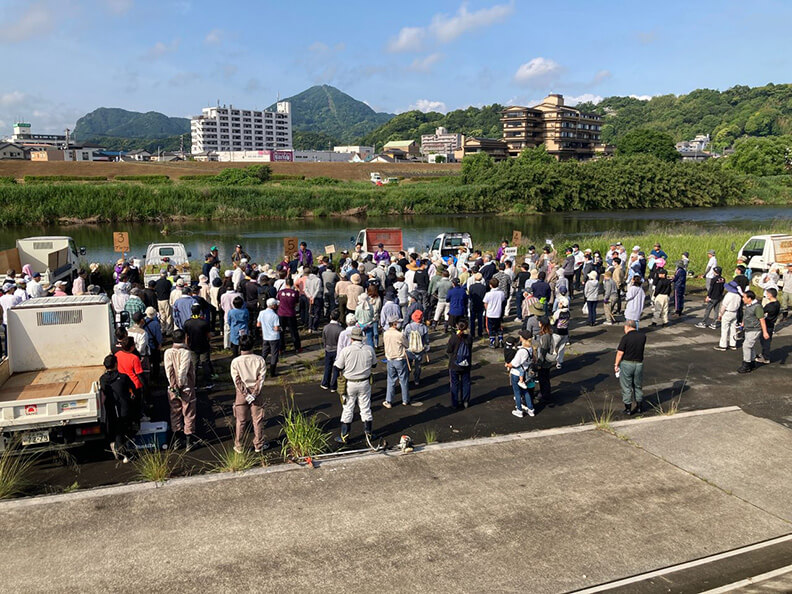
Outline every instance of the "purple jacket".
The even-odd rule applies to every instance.
[[[298,260],[300,264],[304,267],[308,267],[308,268],[312,267],[313,262],[313,258],[311,250],[307,248],[304,250],[300,250]]]
[[[384,261],[389,262],[390,260],[390,256],[388,252],[388,251],[383,249],[383,251],[381,252],[375,253],[374,258],[373,258],[375,263],[379,263],[380,261]]]

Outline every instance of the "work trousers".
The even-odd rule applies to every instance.
[[[297,316],[279,316],[281,331],[281,351],[286,351],[286,330],[288,329],[291,334],[294,344],[295,350],[301,350],[301,343],[298,329]]]
[[[324,369],[323,378],[321,384],[323,386],[335,390],[337,389],[338,370],[334,365],[338,351],[325,351],[324,362]]]
[[[765,339],[761,332],[759,338],[761,346],[761,353],[763,358],[769,361],[770,355],[771,343],[774,331],[774,325],[767,324],[767,330],[769,338]]]
[[[569,335],[563,335],[553,334],[552,336],[553,338],[554,350],[557,355],[557,364],[563,364],[566,346],[569,341]]]
[[[453,408],[461,404],[469,403],[471,392],[471,375],[470,371],[464,371],[449,369],[451,403]]]
[[[619,379],[622,395],[622,399],[625,406],[630,406],[634,397],[637,404],[643,401],[642,379],[643,379],[643,362],[628,361],[622,360],[620,364],[620,375]]]
[[[616,319],[614,313],[614,302],[609,300],[603,302],[603,306],[605,321],[608,322],[615,323]]]
[[[373,421],[373,416],[371,410],[371,385],[368,377],[364,380],[346,380],[346,394],[343,406],[343,410],[340,422],[348,424],[352,423],[354,416],[355,405],[357,402],[359,409],[362,422]]]
[[[172,307],[169,300],[158,300],[158,310],[161,323],[161,327],[163,335],[171,335],[173,328]]]
[[[546,367],[538,367],[537,372],[537,383],[538,381],[541,397],[547,401],[551,396],[550,369]]]
[[[735,312],[725,311],[721,318],[721,332],[719,345],[722,349],[727,347],[736,348],[736,337],[737,313]]]
[[[755,346],[761,334],[761,329],[745,329],[745,336],[742,347],[743,362],[748,364],[753,363],[755,356]]]
[[[244,439],[248,424],[252,421],[252,425],[254,437],[253,441],[254,449],[259,450],[267,443],[264,436],[265,418],[264,399],[260,393],[251,404],[247,403],[245,394],[237,390],[235,401],[233,407],[236,423],[235,430],[235,447],[242,448]]]
[[[658,324],[668,324],[669,300],[669,295],[661,294],[655,297],[653,316],[653,323]]]
[[[448,301],[440,299],[442,300],[438,300],[433,320],[437,323],[442,317],[447,323],[448,317]]]
[[[180,388],[178,397],[168,390],[168,394],[171,416],[171,429],[173,432],[182,431],[187,435],[192,435],[195,431],[197,413],[195,387],[190,385],[190,387]]]
[[[780,303],[780,310],[782,314],[792,308],[792,286],[788,290],[784,290],[778,295],[778,299]]]
[[[586,303],[588,315],[588,323],[593,326],[596,322],[596,313],[598,301],[594,300],[587,300]]]
[[[713,301],[712,300],[706,303],[703,321],[704,324],[708,324],[711,314],[719,311],[720,305],[721,300]]]
[[[197,373],[199,365],[202,368],[204,380],[206,384],[210,384],[213,374],[213,368],[210,355],[210,352],[202,353],[198,354],[198,353],[191,352],[191,357]]]
[[[421,374],[421,368],[423,356],[424,356],[422,352],[417,354],[407,350],[407,356],[409,360],[410,364],[411,371],[415,382],[419,382]],[[408,372],[408,378],[409,376],[409,370]]]
[[[316,297],[311,305],[310,303],[310,309],[309,322],[308,326],[310,330],[314,331],[318,330],[320,323],[324,306],[322,297]]]
[[[266,360],[268,355],[270,355],[270,359],[269,363],[271,376],[275,374],[279,358],[281,343],[279,340],[264,340],[262,346],[262,357]]]
[[[409,371],[406,360],[401,359],[395,360],[387,360],[387,367],[386,403],[392,403],[395,388],[397,381],[400,385],[402,401],[403,404],[409,404],[409,392],[408,388],[409,380]]]
[[[484,333],[484,309],[482,308],[471,307],[471,317],[470,322],[471,338],[481,338]]]

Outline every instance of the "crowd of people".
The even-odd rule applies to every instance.
[[[390,255],[381,244],[370,254],[358,243],[353,251],[315,257],[304,241],[296,253],[276,264],[258,264],[237,244],[225,266],[214,246],[207,253],[196,284],[169,265],[160,270],[157,279],[144,284],[141,270],[121,259],[116,265],[111,300],[118,322],[113,353],[104,360],[107,371],[101,382],[113,435],[112,453],[126,460],[125,447],[139,419],[152,413],[151,388],[164,368],[175,447],[196,445],[197,392],[212,389],[215,381],[211,338],[219,333],[232,357],[230,373],[235,388],[236,450],[242,451],[246,427],[252,423],[255,452],[265,451],[263,387],[265,378],[277,376],[282,357],[303,352],[302,340],[315,334],[325,354],[321,388],[339,394],[343,404],[339,442],[349,441],[356,406],[367,438],[372,438],[371,388],[373,371],[383,355],[386,368],[385,409],[395,405],[398,392],[402,406],[422,406],[410,393],[420,384],[422,367],[429,361],[430,336],[445,335],[451,406],[464,409],[470,405],[474,342],[481,341],[492,349],[502,348],[515,401],[514,416],[534,415],[536,402],[552,400],[551,371],[563,369],[575,296],[588,326],[624,324],[625,333],[617,350],[614,372],[619,375],[626,414],[643,411],[642,370],[646,334],[638,332],[649,309],[652,326],[666,327],[671,317],[684,315],[690,256],[684,251],[674,263],[658,243],[647,254],[638,245],[629,250],[617,242],[603,254],[574,245],[559,251],[550,243],[539,250],[532,246],[517,259],[505,240],[495,255],[463,248],[444,258],[402,251]],[[702,276],[706,283],[705,312],[698,329],[720,329],[719,351],[734,350],[742,340],[742,374],[754,370],[755,362],[768,363],[774,326],[792,307],[792,265],[772,269],[753,282],[744,262],[736,262],[727,281],[712,249]],[[31,269],[23,277],[4,285],[0,305],[5,310],[22,300],[46,294]],[[70,290],[75,295],[101,292],[82,269]],[[504,337],[504,323],[513,316],[521,324],[517,338]],[[56,285],[51,292],[66,295],[65,286]]]

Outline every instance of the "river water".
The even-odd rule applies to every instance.
[[[9,227],[0,229],[0,248],[12,247],[17,238],[38,235],[68,235],[73,237],[77,245],[87,248],[86,260],[100,262],[112,262],[119,256],[113,252],[112,231],[128,231],[130,238],[132,257],[142,257],[149,242],[176,241],[185,244],[195,260],[200,261],[210,246],[216,245],[224,262],[236,243],[241,243],[254,259],[261,262],[276,262],[283,254],[283,237],[298,237],[300,241],[306,241],[314,253],[323,253],[324,246],[332,244],[339,250],[353,247],[351,239],[362,227],[402,227],[405,246],[424,250],[440,232],[465,231],[471,233],[475,245],[496,243],[503,238],[510,238],[513,230],[519,230],[530,241],[542,246],[544,239],[559,235],[603,233],[607,231],[640,232],[657,226],[671,228],[686,224],[714,230],[728,228],[743,229],[747,232],[779,220],[792,220],[792,207],[728,207],[719,208],[577,212],[508,217],[479,215],[435,215],[356,218],[330,218],[278,221],[168,223],[168,236],[161,234],[163,225],[158,223],[132,224]]]

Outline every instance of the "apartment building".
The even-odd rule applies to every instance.
[[[231,105],[203,108],[202,114],[191,119],[191,150],[192,154],[214,152],[235,152],[291,150],[292,146],[291,102],[283,101],[276,103],[276,112],[239,109]]]
[[[512,106],[503,110],[501,120],[503,128],[503,141],[507,144],[509,155],[516,158],[524,148],[533,148],[543,143],[547,152],[560,160],[574,159],[583,160],[589,159],[602,152],[603,148],[600,142],[602,119],[600,115],[584,113],[574,108],[565,106],[563,96],[559,94],[551,94],[539,104],[532,107]]]
[[[443,127],[437,127],[434,134],[421,135],[421,155],[426,156],[432,154],[449,155],[453,155],[454,151],[462,147],[464,140],[463,135],[455,133],[449,133],[447,129]]]
[[[67,135],[41,134],[33,134],[31,124],[27,122],[16,122],[13,127],[13,134],[9,141],[19,146],[48,146],[61,147],[67,144],[69,140]]]

